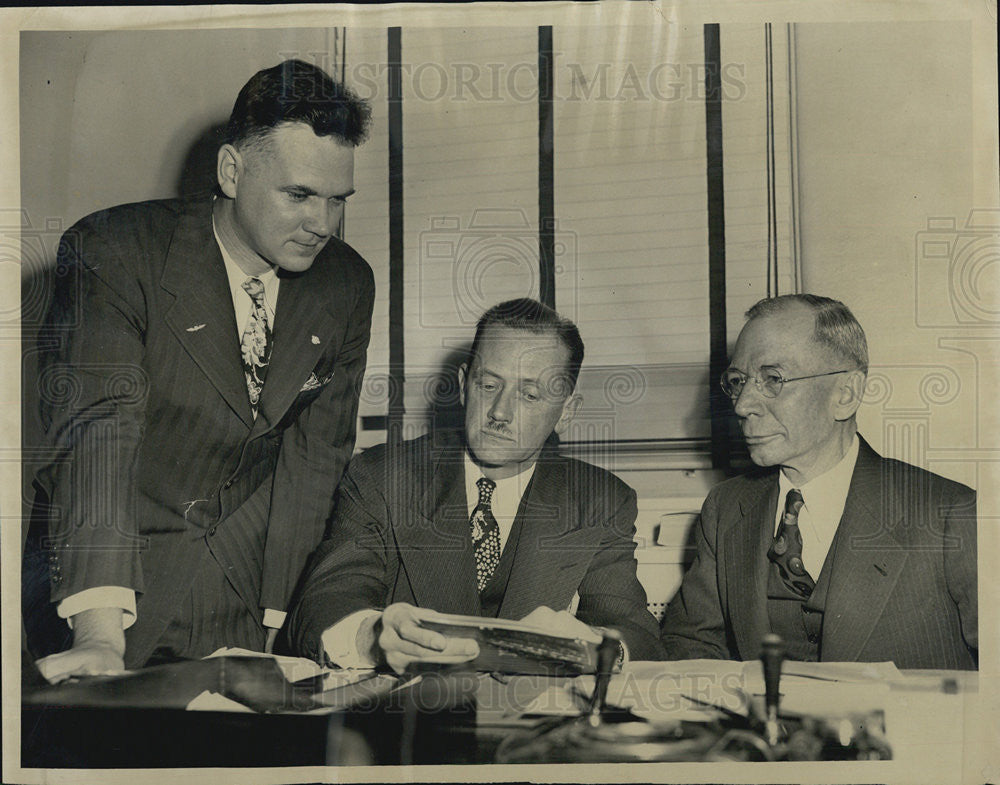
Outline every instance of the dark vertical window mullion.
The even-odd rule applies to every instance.
[[[553,63],[553,26],[539,26],[538,31],[538,196],[539,214],[539,269],[540,275],[539,300],[550,307],[555,307],[555,268],[554,165],[554,128],[553,105],[554,80]]]
[[[389,386],[387,441],[400,441],[403,437],[405,366],[404,341],[404,284],[403,263],[404,255],[403,234],[404,224],[403,201],[403,148],[401,54],[401,27],[391,27],[387,29],[388,89],[388,138],[389,174],[388,179],[389,227]]]
[[[711,446],[713,467],[727,469],[730,463],[730,437],[728,425],[730,417],[730,403],[719,387],[718,380],[727,363],[726,284],[722,110],[720,32],[718,23],[704,25],[707,197],[709,269],[710,390],[711,414]]]

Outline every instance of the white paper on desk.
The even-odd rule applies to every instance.
[[[366,679],[373,673],[373,669],[342,669],[326,668],[307,658],[276,655],[239,648],[223,647],[209,655],[204,659],[226,656],[245,656],[272,659],[278,666],[287,682],[295,682],[324,673],[322,692]]]
[[[788,677],[845,683],[862,683],[883,682],[900,679],[901,674],[893,662],[806,662],[787,660],[782,663],[782,679]],[[762,666],[758,660],[745,663],[744,667],[748,688],[763,688]]]
[[[242,712],[243,713],[254,713],[254,710],[220,694],[206,690],[201,693],[191,700],[185,708],[188,711]]]
[[[565,684],[558,686],[553,686],[548,688],[535,697],[523,711],[522,715],[578,716],[586,706],[586,702],[577,695],[571,684]]]
[[[608,704],[630,709],[636,715],[652,721],[675,720],[706,721],[716,716],[713,706],[746,715],[747,709],[743,688],[742,663],[714,660],[686,660],[669,662],[632,662],[625,665],[622,672],[611,678],[607,698]],[[580,676],[573,681],[573,689],[580,695],[589,698],[594,688],[594,676]]]
[[[608,703],[630,709],[637,715],[651,720],[704,719],[712,714],[703,704],[709,704],[744,715],[748,712],[748,697],[764,694],[762,667],[760,661],[738,662],[715,660],[684,660],[668,662],[638,662],[626,664],[622,673],[612,677],[608,692]],[[790,712],[823,715],[838,715],[884,708],[888,699],[889,681],[901,676],[893,663],[811,663],[788,661],[783,663],[781,685],[782,709]],[[574,691],[589,697],[593,692],[594,679],[591,675],[574,679]]]
[[[886,708],[891,680],[900,678],[900,673],[893,662],[873,663],[827,663],[784,661],[780,685],[782,711],[827,716],[835,716]],[[762,665],[758,660],[744,663],[744,684],[749,695],[763,696],[764,692]]]
[[[185,707],[185,711],[206,711],[235,713],[257,713],[255,710],[225,696],[211,691],[206,690],[199,694]],[[320,706],[308,711],[295,712],[298,714],[309,715],[321,715],[331,713],[337,709],[333,707]]]
[[[351,669],[346,670],[325,668],[308,659],[285,656],[279,656],[237,648],[223,647],[203,659],[227,656],[240,656],[272,659],[278,666],[286,681],[292,682],[324,674],[322,689],[318,693],[326,691],[370,678],[373,670]],[[185,707],[187,711],[255,712],[254,710],[222,694],[206,690],[198,695]],[[335,710],[329,707],[321,706],[304,713],[309,714],[325,714]]]
[[[310,659],[287,656],[281,656],[233,647],[222,647],[203,659],[227,656],[254,657],[272,659],[279,667],[287,681],[292,682],[312,677],[325,672],[332,672],[331,669],[324,668]]]

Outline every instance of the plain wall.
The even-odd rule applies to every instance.
[[[116,204],[176,196],[186,176],[188,185],[201,173],[185,172],[185,164],[204,132],[226,122],[239,89],[254,72],[294,56],[313,62],[312,52],[334,52],[333,29],[309,29],[138,31],[52,33],[23,33],[21,40],[21,119],[21,133],[22,207],[35,227],[55,218],[66,227],[90,212]],[[127,71],[121,68],[122,61],[132,64]]]
[[[950,303],[948,268],[974,234],[962,230],[971,209],[986,206],[975,202],[973,79],[969,23],[796,24],[795,28],[802,290],[841,299],[851,308],[867,332],[872,363],[868,400],[859,413],[860,430],[876,449],[975,486],[977,482],[977,446],[984,413],[979,378],[975,351],[985,352],[978,365],[996,353],[996,342],[966,341],[966,336],[983,335],[983,325],[959,324]],[[929,260],[923,251],[930,219],[953,219],[956,223],[950,255]],[[981,298],[997,297],[990,278],[979,276]]]

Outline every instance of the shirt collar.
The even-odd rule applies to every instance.
[[[240,289],[245,281],[251,277],[259,278],[268,292],[276,285],[277,280],[276,269],[273,265],[265,272],[252,276],[243,271],[230,254],[219,236],[214,216],[212,222],[214,236],[224,262],[231,289]]]
[[[849,489],[859,451],[859,439],[856,432],[850,446],[840,461],[826,472],[799,486],[793,485],[783,471],[779,471],[779,499],[783,500],[790,489],[797,488],[802,494],[805,507],[814,511],[843,509]],[[779,501],[780,508],[783,502]]]
[[[511,519],[515,516],[522,497],[535,471],[536,463],[532,463],[529,467],[511,477],[494,481],[496,485],[493,495],[492,505],[496,517],[504,516]],[[466,496],[470,513],[477,503],[479,492],[477,484],[477,480],[485,476],[480,468],[471,458],[466,448],[464,452],[464,469]]]

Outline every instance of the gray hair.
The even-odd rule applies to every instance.
[[[843,358],[853,363],[858,369],[867,374],[869,361],[867,343],[864,331],[860,324],[847,306],[841,302],[827,297],[810,294],[789,294],[760,300],[747,311],[745,316],[748,321],[787,310],[790,305],[799,304],[807,307],[815,313],[814,339]]]

